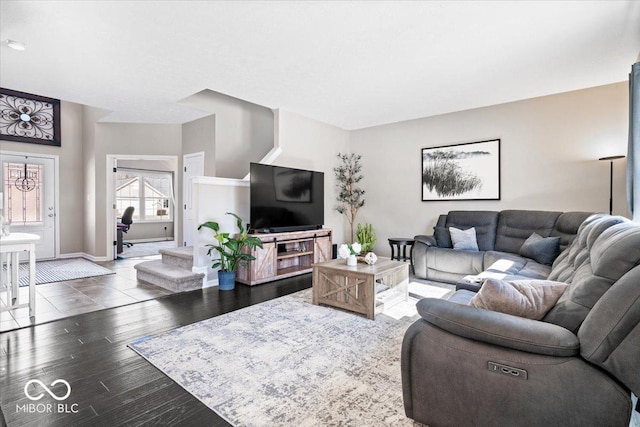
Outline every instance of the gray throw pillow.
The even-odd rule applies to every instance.
[[[485,281],[479,291],[468,304],[471,306],[531,319],[538,320],[542,319],[545,315],[556,303],[567,287],[566,283],[536,279],[526,280],[504,281],[490,278]]]
[[[476,231],[474,227],[472,227],[466,230],[461,230],[454,227],[449,227],[449,231],[451,236],[451,240],[453,245],[453,249],[457,250],[478,251],[479,249],[477,244]]]
[[[453,246],[449,230],[444,227],[434,227],[434,236],[436,240],[438,248],[452,248]]]
[[[534,260],[541,264],[552,265],[555,260],[558,256],[560,252],[560,237],[550,237],[544,238],[534,232],[523,244],[519,251],[520,255]]]

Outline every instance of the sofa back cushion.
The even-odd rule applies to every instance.
[[[561,252],[569,246],[573,241],[581,224],[589,217],[594,214],[587,212],[565,212],[559,216],[550,235],[552,237],[560,237],[560,250]]]
[[[543,237],[549,237],[561,212],[545,211],[519,210],[506,210],[499,213],[499,216],[494,248],[497,251],[508,252],[518,254],[522,245],[534,232]]]
[[[617,281],[640,262],[640,227],[623,218],[604,215],[585,221],[572,245],[565,251],[567,255],[556,261],[548,280],[562,281],[570,285],[554,307],[549,312],[543,320],[565,327],[575,333],[596,303]]]
[[[446,223],[446,227],[453,227],[464,230],[474,227],[476,231],[477,244],[480,251],[493,250],[499,213],[494,211],[450,211],[447,216]]]

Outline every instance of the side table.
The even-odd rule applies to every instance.
[[[411,250],[415,241],[410,238],[390,238],[388,239],[391,250],[391,259],[393,260],[406,261],[411,259],[411,251],[408,257],[406,251],[408,245]]]
[[[35,317],[35,245],[40,240],[40,236],[34,234],[24,233],[11,233],[10,235],[0,237],[0,264],[6,267],[5,275],[0,280],[1,286],[6,288],[7,292],[7,296],[6,307],[0,307],[0,311],[6,311],[29,306],[29,317]],[[24,251],[27,251],[29,255],[29,302],[20,304],[19,282],[19,254]]]

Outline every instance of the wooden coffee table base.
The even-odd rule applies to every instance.
[[[345,260],[341,259],[314,264],[313,269],[313,304],[323,304],[347,310],[365,315],[368,319],[374,319],[377,313],[408,298],[408,284],[409,264],[384,258],[379,258],[377,263],[372,266],[360,262],[355,266],[347,266]]]

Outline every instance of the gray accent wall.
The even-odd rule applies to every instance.
[[[216,176],[216,116],[213,115],[182,124],[182,154],[185,155],[200,152],[204,152],[204,172],[205,176]]]
[[[383,254],[390,253],[386,238],[430,234],[440,214],[453,210],[488,210],[525,209],[608,212],[609,194],[609,163],[596,160],[601,157],[626,153],[628,114],[628,84],[624,82],[531,99],[353,131],[350,135],[351,150],[363,155],[363,187],[366,191],[366,204],[360,212],[358,222],[371,222],[377,233],[376,251]],[[487,140],[501,137],[501,201],[421,202],[421,148]],[[625,191],[625,159],[614,163],[614,214],[627,215]]]
[[[208,162],[215,161],[215,176],[226,178],[243,178],[249,171],[249,162],[259,162],[274,146],[274,115],[271,109],[210,90],[204,90],[180,101],[181,104],[215,115],[215,157],[208,159],[205,153],[205,173]],[[188,154],[185,150],[184,154]]]

